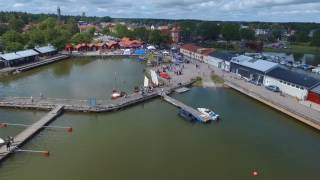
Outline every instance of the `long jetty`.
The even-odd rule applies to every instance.
[[[209,119],[204,117],[203,117],[201,113],[195,109],[183,103],[182,102],[175,99],[165,94],[161,94],[161,96],[162,96],[164,100],[173,105],[188,112],[189,113],[194,117],[200,119],[204,121],[204,122],[209,121]]]
[[[45,126],[49,124],[51,122],[62,113],[64,106],[62,105],[58,105],[55,107],[48,113],[38,121],[33,124],[20,133],[14,138],[14,142],[12,145],[10,150],[8,151],[6,147],[4,145],[1,147],[0,148],[0,162],[1,162],[14,152],[21,146],[31,138],[37,133]]]
[[[63,60],[69,57],[68,55],[60,55],[47,59],[39,61],[29,64],[21,66],[15,68],[15,71],[20,72],[22,72],[30,70],[35,68],[38,67],[53,63],[58,61]]]

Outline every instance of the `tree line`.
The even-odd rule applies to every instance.
[[[0,51],[11,52],[20,50],[33,48],[36,46],[41,46],[49,44],[49,43],[60,49],[64,48],[65,44],[71,42],[91,42],[93,35],[94,31],[90,31],[87,33],[79,33],[79,29],[77,25],[78,21],[82,21],[94,23],[106,22],[110,22],[112,19],[109,17],[93,17],[71,16],[62,16],[58,18],[58,16],[53,14],[34,14],[18,12],[0,12]],[[27,28],[25,32],[23,28]]]

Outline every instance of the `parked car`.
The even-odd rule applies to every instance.
[[[274,92],[280,92],[280,88],[276,86],[272,85],[268,85],[270,86],[266,86],[266,90],[267,89]]]

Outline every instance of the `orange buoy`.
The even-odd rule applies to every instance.
[[[69,133],[73,132],[73,128],[72,127],[68,127],[70,128],[67,128],[67,130]]]
[[[253,171],[252,174],[252,176],[258,176],[260,174],[256,171]]]
[[[49,151],[43,151],[42,154],[43,156],[48,157],[49,157],[50,154]]]

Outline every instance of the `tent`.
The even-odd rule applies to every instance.
[[[150,45],[150,46],[147,47],[148,50],[156,50],[155,46]]]
[[[134,54],[137,55],[142,56],[146,54],[145,50],[143,49],[139,49],[135,50]]]

